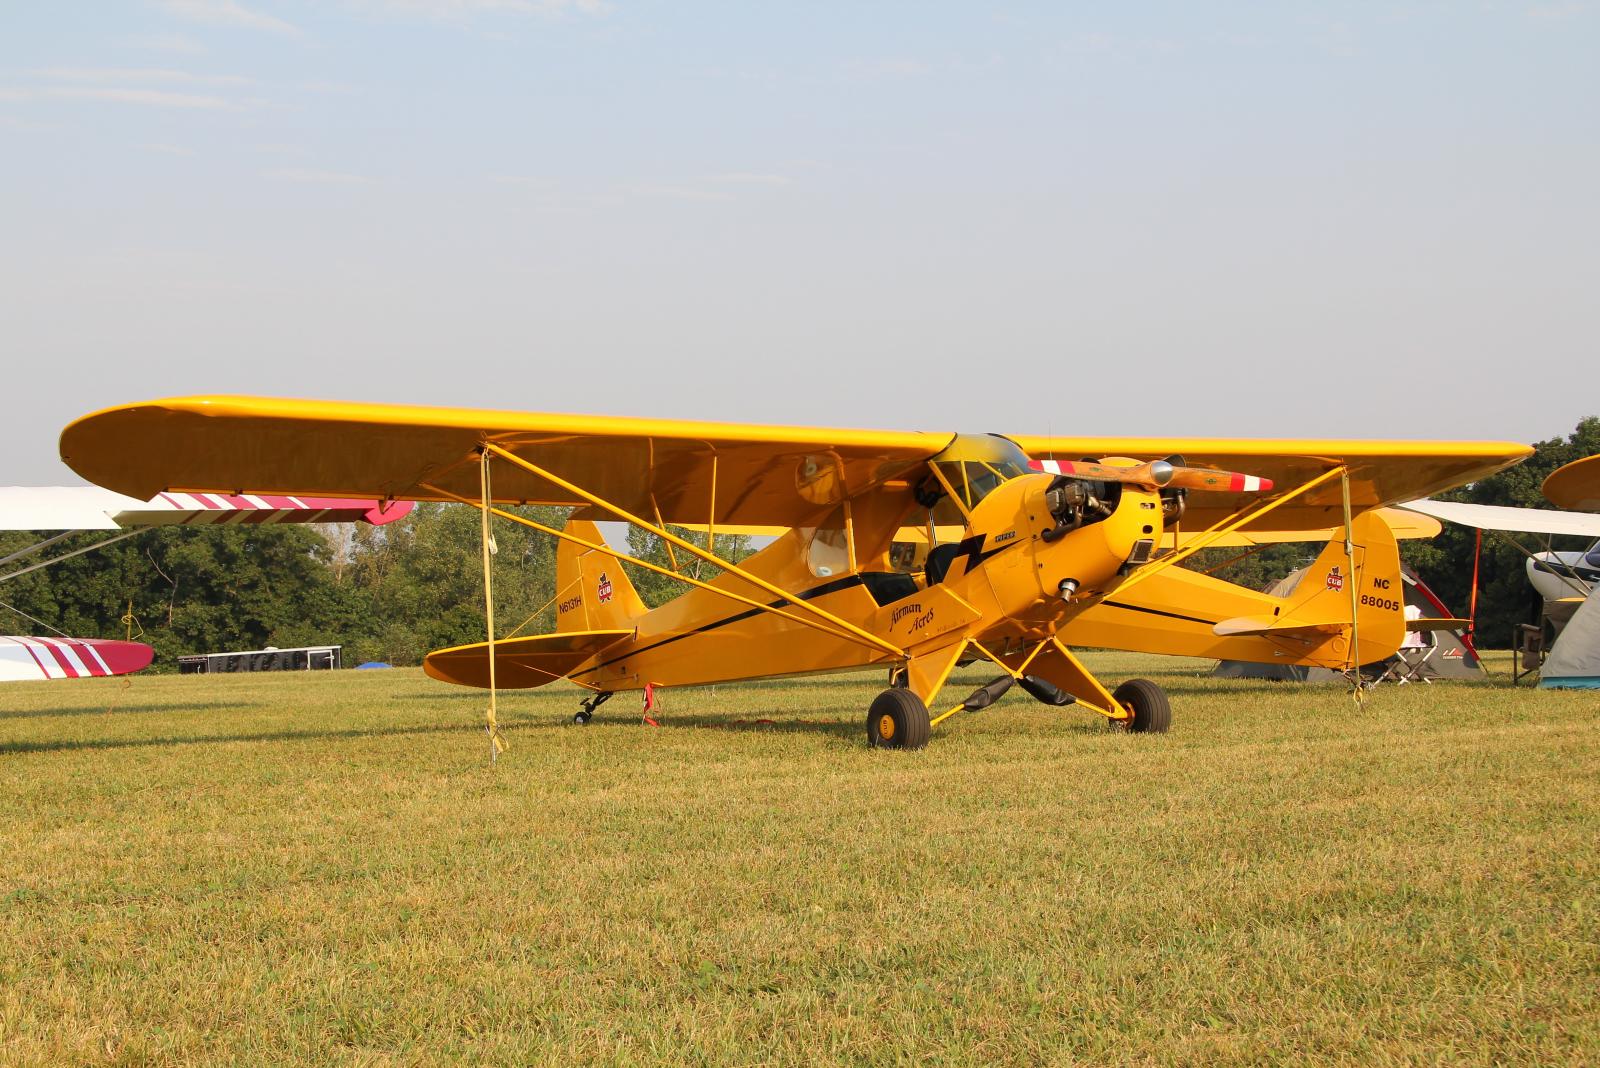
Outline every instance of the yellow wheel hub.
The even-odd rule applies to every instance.
[[[888,714],[885,714],[880,717],[879,724],[879,737],[885,740],[891,740],[895,733],[895,722],[892,716]]]

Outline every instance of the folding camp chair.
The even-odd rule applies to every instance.
[[[1456,629],[1466,621],[1451,619],[1436,619],[1422,618],[1419,611],[1412,606],[1406,606],[1406,639],[1387,664],[1378,682],[1391,681],[1399,685],[1416,682],[1432,685],[1428,663],[1438,651],[1439,645],[1436,634],[1439,629]]]
[[[1513,664],[1513,685],[1517,684],[1520,678],[1539,672],[1546,653],[1544,629],[1542,625],[1520,624],[1515,627],[1513,634],[1513,648],[1515,656]]]

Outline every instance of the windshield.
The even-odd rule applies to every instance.
[[[1027,457],[1015,443],[998,435],[962,435],[929,463],[941,477],[946,487],[968,512],[1002,483],[1029,472]]]

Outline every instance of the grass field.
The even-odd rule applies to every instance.
[[[867,751],[861,723],[876,675],[668,692],[665,729],[641,728],[631,696],[616,697],[589,727],[569,726],[573,690],[511,695],[502,705],[514,747],[491,769],[480,727],[483,695],[441,686],[411,670],[8,684],[0,697],[0,1064],[858,1063],[1265,1063],[1600,1064],[1600,699],[1493,684],[1386,687],[1358,710],[1341,689],[1208,680],[1201,662],[1093,653],[1108,680],[1144,674],[1172,691],[1176,722],[1170,736],[1113,735],[1085,714],[1046,709],[1015,693],[995,709],[950,720],[921,754]]]

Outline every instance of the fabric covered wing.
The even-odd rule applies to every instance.
[[[1437,519],[1479,529],[1505,532],[1600,537],[1600,515],[1577,511],[1565,511],[1428,500],[1418,500],[1402,505],[1404,509]]]
[[[596,654],[632,636],[633,629],[567,632],[507,639],[495,642],[495,670],[497,687],[505,689],[534,688],[564,677]],[[425,658],[424,669],[428,675],[440,681],[486,689],[489,684],[487,642],[433,651]]]
[[[1031,458],[1072,460],[1118,456],[1144,461],[1179,455],[1188,466],[1216,468],[1272,478],[1276,493],[1286,492],[1343,463],[1350,467],[1352,505],[1359,511],[1414,499],[1490,475],[1531,455],[1531,447],[1512,442],[1315,440],[1311,439],[1192,439],[1011,436]],[[1343,525],[1339,481],[1333,480],[1281,506],[1244,529],[1249,530],[1318,530]],[[1201,530],[1263,499],[1261,494],[1190,492],[1182,527]]]
[[[1571,462],[1551,473],[1544,481],[1542,488],[1545,497],[1560,508],[1590,512],[1600,512],[1600,454]]]
[[[141,498],[165,491],[289,493],[419,500],[478,499],[480,483],[475,451],[488,441],[639,516],[675,522],[807,525],[848,496],[903,474],[950,443],[952,434],[821,429],[236,397],[189,397],[111,408],[69,424],[61,436],[61,458],[78,473],[99,485]],[[577,505],[585,502],[573,493],[500,458],[492,465],[494,497],[501,502]]]
[[[111,676],[129,674],[142,670],[152,662],[154,652],[151,646],[137,642],[108,639],[83,639],[54,637],[4,636],[0,639],[0,682]]]
[[[164,525],[241,525],[295,523],[368,523],[379,526],[403,517],[413,509],[412,502],[269,495],[243,495],[163,493],[149,500],[140,500],[96,486],[69,487],[0,487],[0,530],[54,531],[59,530],[111,530]]]

